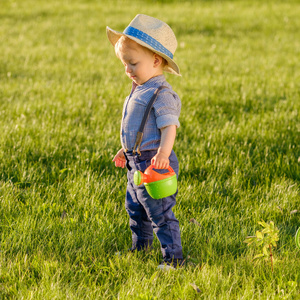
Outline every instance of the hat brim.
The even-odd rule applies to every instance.
[[[178,66],[172,59],[165,54],[159,51],[158,51],[146,43],[142,41],[141,40],[126,34],[114,30],[106,26],[106,30],[108,38],[112,45],[114,46],[121,37],[121,36],[125,36],[134,41],[142,46],[147,48],[156,53],[162,57],[166,60],[168,64],[164,66],[164,71],[180,76],[181,76],[179,67]]]

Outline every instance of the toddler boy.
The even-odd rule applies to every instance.
[[[130,228],[132,232],[132,251],[146,250],[151,247],[153,240],[153,230],[159,239],[163,256],[163,261],[159,268],[173,268],[183,264],[183,259],[179,223],[172,210],[176,202],[176,194],[159,200],[151,198],[143,185],[137,187],[133,181],[134,171],[139,170],[143,172],[152,164],[156,169],[163,170],[171,166],[178,176],[179,167],[177,157],[172,149],[175,139],[181,107],[181,101],[163,75],[164,71],[180,76],[180,71],[173,58],[177,45],[176,38],[171,28],[165,23],[150,16],[139,14],[132,21],[126,29],[121,33],[107,27],[107,36],[114,47],[117,56],[124,65],[126,74],[132,81],[132,87],[130,95],[125,99],[123,110],[121,126],[121,142],[122,146],[113,159],[117,167],[127,167],[127,187],[125,207],[130,219]],[[155,93],[157,97],[149,113],[145,115],[146,108]],[[145,125],[141,134],[140,130],[142,121]]]

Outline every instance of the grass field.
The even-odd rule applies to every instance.
[[[300,222],[300,37],[300,1],[173,1],[13,0],[2,0],[0,12],[0,278],[0,299],[300,299],[300,250],[296,248],[294,237]],[[157,271],[157,265],[161,259],[159,244],[155,239],[155,250],[149,253],[114,255],[131,246],[131,236],[124,204],[127,172],[115,168],[111,160],[120,146],[119,129],[123,102],[130,89],[130,82],[106,37],[105,25],[122,31],[137,13],[149,14],[168,22],[177,35],[178,45],[175,60],[181,68],[182,78],[166,75],[182,100],[181,123],[174,148],[180,161],[179,193],[175,213],[180,222],[184,254],[188,261],[186,268],[169,272]],[[274,273],[268,260],[252,261],[258,250],[243,243],[246,237],[260,230],[259,220],[274,221],[280,232],[278,246],[274,251]]]

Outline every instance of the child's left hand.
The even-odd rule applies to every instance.
[[[169,158],[164,153],[158,152],[151,160],[151,164],[157,169],[168,169],[169,165]]]
[[[156,155],[152,158],[151,163],[156,169],[168,169],[169,165],[169,157],[171,153],[175,138],[176,134],[176,127],[175,125],[171,125],[165,127],[161,129],[161,138],[160,147],[159,147]]]

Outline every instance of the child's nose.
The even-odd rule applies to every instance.
[[[125,68],[125,72],[127,73],[131,73],[131,69],[130,66],[126,65]]]

